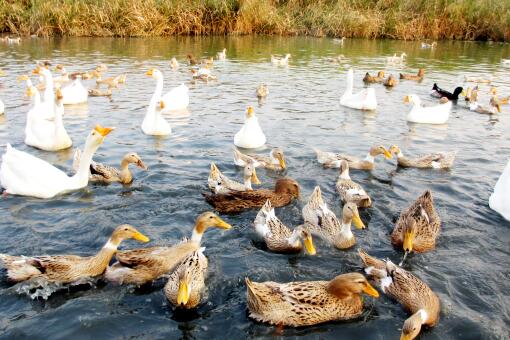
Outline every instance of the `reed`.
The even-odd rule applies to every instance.
[[[510,1],[491,0],[275,0],[58,0],[0,0],[0,32],[21,35],[35,34],[41,36],[65,35],[72,36],[131,36],[135,37],[176,35],[247,34],[305,35],[316,36],[405,39],[409,40],[426,39],[488,40],[501,41],[510,41]]]

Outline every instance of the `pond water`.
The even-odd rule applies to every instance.
[[[330,39],[263,37],[136,39],[85,38],[24,40],[20,45],[0,45],[0,66],[8,75],[0,79],[0,96],[6,104],[6,115],[0,118],[0,144],[8,143],[69,171],[73,150],[51,153],[35,150],[23,144],[25,119],[30,103],[16,77],[33,69],[35,60],[48,60],[65,65],[70,71],[91,69],[100,62],[109,65],[108,75],[127,73],[127,83],[114,93],[111,101],[104,97],[90,98],[87,106],[66,107],[64,121],[75,146],[82,147],[87,134],[96,123],[117,127],[96,153],[95,160],[116,166],[124,153],[135,150],[149,167],[147,172],[136,170],[133,185],[89,185],[86,189],[49,200],[10,196],[0,198],[0,249],[1,253],[32,255],[67,253],[84,255],[94,253],[103,245],[116,225],[129,222],[151,238],[151,245],[168,245],[189,234],[198,213],[212,209],[202,199],[211,160],[227,175],[240,180],[243,171],[233,166],[232,155],[233,137],[243,123],[246,106],[253,104],[270,146],[283,147],[289,167],[285,174],[297,180],[302,188],[301,199],[275,212],[290,227],[301,223],[301,209],[315,186],[320,185],[328,205],[339,217],[341,210],[335,187],[338,170],[321,168],[311,147],[364,156],[371,144],[398,145],[408,156],[438,151],[458,150],[454,168],[448,171],[397,169],[395,160],[378,159],[373,172],[351,171],[351,177],[362,184],[373,199],[373,207],[360,213],[368,229],[356,232],[357,246],[342,252],[316,239],[317,256],[273,254],[265,250],[251,228],[257,209],[223,218],[235,227],[229,231],[208,231],[204,239],[209,264],[208,298],[194,313],[175,312],[164,297],[162,280],[145,289],[99,283],[97,287],[56,293],[46,301],[28,299],[3,279],[0,284],[0,330],[2,338],[212,338],[251,338],[280,336],[320,338],[396,339],[408,314],[395,302],[382,295],[379,299],[365,298],[365,313],[357,320],[279,331],[274,327],[255,322],[247,317],[244,276],[256,281],[324,280],[346,272],[362,270],[356,250],[359,246],[376,256],[400,261],[402,253],[392,247],[388,236],[399,213],[427,188],[432,190],[443,227],[434,251],[409,256],[404,267],[417,275],[437,293],[444,306],[438,326],[423,332],[421,339],[496,339],[509,337],[509,222],[487,207],[491,191],[510,155],[510,107],[494,118],[468,111],[462,99],[454,108],[447,126],[411,125],[404,120],[409,109],[403,103],[403,96],[415,92],[427,103],[435,102],[428,94],[434,82],[448,90],[463,84],[464,74],[491,76],[501,95],[510,95],[510,68],[502,68],[500,58],[510,58],[510,45],[467,42],[441,42],[435,50],[420,49],[420,42],[347,40],[342,47]],[[185,82],[190,88],[189,115],[167,116],[173,127],[173,134],[163,139],[144,135],[139,128],[156,82],[143,74],[153,66],[164,73],[166,90]],[[379,106],[376,113],[358,111],[339,106],[348,64],[355,68],[355,88],[361,88],[364,73],[384,69],[387,73],[416,72],[419,67],[427,68],[423,82],[403,81],[391,91],[375,85]],[[213,55],[226,46],[228,59],[214,64],[218,81],[192,84],[188,68],[182,66],[187,52],[199,56]],[[403,51],[409,56],[403,68],[385,68],[385,57]],[[289,67],[275,67],[269,63],[269,54],[292,53]],[[265,103],[258,105],[254,92],[260,82],[267,83],[271,91]],[[279,174],[262,170],[257,174],[265,187],[272,187]],[[324,59],[343,53],[348,60],[339,66]],[[176,55],[182,67],[172,72],[167,61]],[[122,247],[140,247],[139,243],[128,241]]]

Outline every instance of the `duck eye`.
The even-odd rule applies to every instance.
[[[127,226],[125,229],[124,227],[124,231],[128,231],[128,230]]]
[[[209,219],[213,219],[213,216],[209,216]]]

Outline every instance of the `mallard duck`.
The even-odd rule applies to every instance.
[[[88,92],[89,96],[96,97],[98,97],[103,96],[108,97],[112,96],[112,90],[110,89],[102,90],[99,88],[91,88],[93,89],[89,89]]]
[[[483,114],[490,114],[488,115],[496,114],[501,112],[501,106],[499,102],[495,98],[495,96],[492,96],[490,102],[489,100],[489,104],[490,106],[488,108],[483,106],[478,103],[478,92],[474,90],[470,98],[469,109],[472,111]]]
[[[434,83],[431,94],[433,96],[439,98],[445,97],[451,101],[456,100],[458,100],[459,95],[463,94],[463,88],[461,87],[456,87],[453,93],[449,92],[438,87],[436,83]]]
[[[226,58],[226,53],[227,49],[225,47],[222,51],[218,52],[217,53],[217,59],[220,60],[225,60]]]
[[[407,58],[407,54],[404,52],[399,56],[397,56],[396,53],[392,56],[388,57],[386,57],[386,62],[389,64],[402,64],[405,60]]]
[[[210,171],[208,179],[208,185],[211,191],[215,194],[227,194],[233,191],[245,191],[252,190],[252,182],[257,185],[261,183],[260,182],[257,176],[255,168],[252,163],[248,163],[245,165],[243,178],[245,182],[242,184],[238,182],[231,180],[220,172],[214,162],[212,162]]]
[[[406,74],[400,73],[400,79],[410,80],[414,80],[419,81],[423,80],[423,78],[425,74],[425,70],[422,68],[421,67],[418,71],[418,72],[416,75],[412,74]]]
[[[256,92],[256,94],[258,98],[265,98],[269,93],[269,91],[267,85],[263,84],[261,84],[257,87]]]
[[[243,210],[262,206],[267,200],[271,201],[272,206],[277,207],[281,207],[290,204],[292,200],[299,197],[299,193],[300,191],[298,183],[294,180],[289,178],[281,178],[276,181],[274,190],[264,189],[251,190],[251,191],[232,192],[228,194],[219,194],[211,195],[203,193],[205,200],[217,210],[222,213],[232,213],[239,212]]]
[[[422,106],[420,98],[416,94],[412,94],[404,97],[404,103],[409,104],[409,103],[413,104],[413,105],[410,111],[407,115],[407,122],[430,124],[444,124],[448,121],[451,108],[452,108],[452,102],[448,101],[435,106],[427,107]]]
[[[289,58],[291,58],[291,54],[288,53],[283,57],[272,55],[271,56],[271,63],[277,65],[288,65]]]
[[[262,167],[266,169],[278,171],[286,169],[286,164],[284,154],[282,149],[275,148],[270,151],[269,156],[265,156],[254,154],[247,155],[242,153],[236,148],[234,148],[234,161],[235,165],[244,167],[248,163],[253,163],[255,167]]]
[[[439,152],[431,154],[427,154],[414,159],[405,157],[397,145],[392,145],[389,150],[393,154],[397,155],[397,162],[399,166],[404,167],[427,168],[441,169],[445,169],[450,168],[453,164],[457,152]]]
[[[108,241],[95,256],[84,257],[72,255],[34,256],[36,257],[22,256],[13,256],[4,254],[0,254],[0,259],[7,271],[7,275],[8,279],[14,282],[19,282],[28,280],[34,278],[41,278],[49,282],[64,283],[71,283],[86,278],[92,278],[103,274],[121,242],[124,240],[132,238],[141,242],[148,242],[149,238],[139,232],[132,226],[125,224],[117,227]]]
[[[489,199],[489,205],[491,209],[497,212],[503,216],[506,220],[510,221],[510,159],[505,168],[499,178]]]
[[[420,332],[423,325],[430,327],[435,326],[439,320],[440,308],[440,302],[438,297],[429,287],[429,286],[413,274],[394,264],[390,260],[382,261],[368,255],[367,253],[360,249],[359,254],[365,267],[365,272],[369,275],[373,276],[379,282],[381,289],[385,294],[398,301],[407,310],[413,314],[403,324],[400,340],[410,340],[416,338]]]
[[[303,242],[307,253],[314,256],[316,253],[311,233],[303,226],[298,226],[292,231],[276,217],[274,209],[271,205],[271,201],[267,200],[258,213],[254,221],[254,229],[264,240],[269,250],[282,253],[299,253],[303,248],[302,242]]]
[[[356,109],[365,110],[375,110],[377,107],[377,102],[374,88],[368,88],[360,90],[357,94],[353,94],[353,83],[354,75],[352,67],[347,73],[346,82],[346,88],[344,93],[340,99],[340,104],[344,106]]]
[[[366,208],[371,206],[371,199],[361,185],[351,180],[349,173],[349,166],[347,161],[341,159],[340,164],[340,174],[338,179],[336,183],[336,189],[340,196],[343,203],[351,202],[355,203],[359,207]]]
[[[89,134],[86,140],[84,151],[78,172],[74,176],[70,177],[63,171],[44,161],[27,153],[15,149],[8,144],[7,149],[2,158],[2,163],[0,169],[0,184],[4,188],[6,193],[41,198],[51,198],[59,194],[83,188],[88,185],[89,170],[93,155],[102,143],[104,139],[113,129],[97,125]]]
[[[186,239],[176,245],[168,247],[160,246],[122,251],[117,252],[115,256],[118,262],[107,268],[105,274],[105,278],[111,281],[121,284],[129,284],[142,285],[146,283],[157,279],[169,273],[190,254],[199,249],[203,235],[207,229],[214,227],[227,230],[232,226],[224,221],[212,212],[205,212],[197,217],[190,241]]]
[[[164,288],[165,295],[172,304],[178,307],[186,309],[192,309],[198,306],[201,301],[205,288],[205,278],[208,268],[208,261],[203,252],[206,248],[202,247],[187,256],[171,274]]]
[[[234,139],[234,145],[238,147],[245,148],[258,148],[263,146],[266,142],[266,137],[263,132],[258,122],[258,119],[255,114],[252,106],[248,106],[246,113],[246,118],[244,123],[240,130],[235,134]]]
[[[170,61],[170,66],[172,70],[174,70],[178,69],[179,65],[179,63],[175,57],[172,57]]]
[[[487,83],[488,84],[492,82],[492,75],[489,79],[481,77],[464,75],[464,81],[467,82],[483,83]]]
[[[379,71],[377,74],[377,76],[371,76],[368,71],[367,73],[366,73],[363,79],[363,82],[368,83],[380,83],[384,81],[384,71]]]
[[[418,252],[424,252],[429,251],[435,248],[436,239],[439,233],[441,221],[439,216],[436,212],[431,192],[427,190],[408,208],[402,212],[394,227],[391,237],[391,241],[394,246],[402,247],[406,254],[413,251]]]
[[[319,186],[317,186],[309,199],[308,203],[303,207],[302,212],[306,229],[339,249],[347,249],[352,247],[356,243],[355,238],[351,230],[351,221],[359,229],[364,229],[365,226],[359,216],[359,212],[355,203],[351,202],[346,203],[343,208],[342,222],[340,222],[333,212],[328,208],[326,203],[323,201],[321,191]]]
[[[430,48],[431,49],[435,48],[437,46],[437,42],[433,41],[435,42],[429,43],[431,44],[424,42],[421,43],[421,48],[424,49]]]
[[[120,165],[120,169],[92,161],[90,165],[90,172],[89,181],[94,182],[99,182],[107,184],[115,182],[119,182],[123,184],[130,184],[133,180],[133,176],[129,168],[129,164],[133,164],[145,170],[149,170],[137,153],[129,152],[123,156]],[[76,149],[73,159],[73,170],[78,171],[81,158],[81,149]]]
[[[119,84],[118,78],[114,77],[102,78],[102,72],[96,70],[94,71],[93,72],[94,76],[96,79],[96,86],[104,85],[108,85],[108,89],[117,88]]]
[[[81,80],[81,75],[76,75],[73,79],[71,84],[61,88],[63,99],[63,105],[69,105],[85,103],[88,101],[88,92],[86,88],[82,85]]]
[[[393,75],[389,75],[389,77],[384,81],[383,85],[387,87],[393,87],[397,85],[398,84],[398,80]]]
[[[380,145],[373,145],[370,149],[366,157],[362,159],[356,157],[343,154],[337,154],[329,152],[324,152],[317,149],[314,149],[316,153],[318,162],[327,168],[339,168],[341,160],[345,160],[348,162],[349,168],[353,169],[368,170],[372,170],[375,166],[374,162],[375,158],[379,155],[383,155],[387,159],[391,159],[392,155],[384,146]]]
[[[249,278],[245,279],[247,287],[247,302],[250,315],[255,320],[281,326],[289,326],[296,327],[313,325],[329,321],[353,319],[361,315],[363,308],[363,301],[361,292],[376,298],[380,295],[368,282],[362,274],[356,273],[341,274],[329,281],[309,281],[282,283],[270,282],[252,282]]]
[[[187,54],[187,56],[186,57],[190,66],[194,66],[199,64],[199,62],[194,58],[192,54]]]

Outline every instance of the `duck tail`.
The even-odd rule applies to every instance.
[[[438,90],[438,87],[436,83],[435,84],[434,82],[433,87],[432,89],[436,91]]]
[[[247,288],[247,303],[249,308],[251,312],[255,312],[256,313],[261,310],[261,303],[256,291],[254,283],[247,277],[245,277],[245,281]]]
[[[245,163],[242,158],[243,154],[236,148],[234,146],[233,150],[234,156],[234,164],[237,166],[245,166]]]
[[[370,275],[373,269],[381,270],[385,270],[386,266],[384,262],[376,258],[369,255],[364,250],[360,248],[359,250],[358,248],[358,254],[360,257],[363,263],[365,268],[365,272]]]

